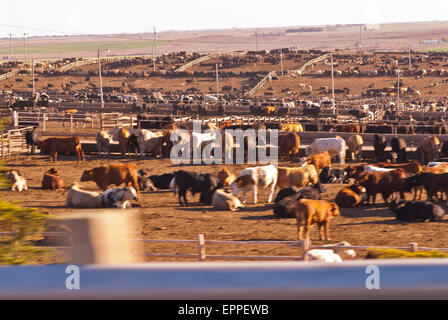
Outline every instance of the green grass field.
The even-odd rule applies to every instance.
[[[39,43],[35,43],[31,40],[27,40],[27,47],[29,54],[59,54],[66,55],[71,53],[88,52],[95,51],[98,49],[109,49],[112,51],[120,50],[120,51],[136,49],[152,48],[156,42],[149,40],[135,41],[137,40],[128,41],[126,45],[124,41],[113,41],[83,42],[51,43],[45,44]],[[13,55],[24,55],[24,50],[23,46],[19,46],[13,47]],[[9,55],[10,51],[9,46],[0,47],[0,55]],[[157,45],[166,45],[169,41],[158,41]]]

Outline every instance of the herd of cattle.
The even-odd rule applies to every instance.
[[[252,195],[253,203],[258,203],[258,189],[265,189],[269,191],[267,203],[274,202],[273,211],[278,218],[296,218],[299,226],[299,239],[303,240],[303,230],[305,230],[305,238],[309,239],[311,226],[316,223],[319,227],[320,239],[330,240],[329,228],[332,217],[340,215],[340,208],[349,208],[374,204],[379,193],[399,221],[438,221],[443,218],[444,210],[439,204],[433,203],[448,198],[448,163],[437,162],[441,149],[441,142],[434,136],[424,138],[419,147],[425,168],[417,161],[408,161],[405,140],[394,137],[391,142],[392,152],[385,152],[387,144],[385,136],[378,134],[374,135],[375,163],[363,164],[362,150],[363,138],[355,133],[346,141],[340,137],[315,139],[306,149],[306,157],[299,157],[300,136],[295,132],[297,126],[291,125],[279,134],[279,154],[298,163],[293,168],[271,165],[248,167],[236,175],[226,168],[215,174],[180,170],[159,175],[151,175],[132,164],[112,164],[83,171],[80,182],[94,181],[103,193],[84,191],[76,181],[68,186],[54,168],[44,173],[42,181],[42,189],[68,189],[66,206],[81,208],[85,207],[92,208],[108,207],[129,208],[132,200],[138,200],[141,191],[171,190],[178,195],[179,204],[188,206],[187,193],[200,195],[199,202],[220,210],[234,211],[245,206],[248,194]],[[159,131],[140,129],[115,129],[97,134],[98,152],[111,152],[108,148],[114,140],[120,143],[120,152],[124,155],[130,152],[153,153],[159,158],[168,155],[173,145],[170,137],[178,128],[172,125]],[[50,154],[51,161],[56,162],[58,153],[67,154],[73,153],[78,155],[78,161],[85,160],[80,141],[78,137],[41,139],[36,132],[30,131],[27,135],[27,142],[38,147],[45,154]],[[10,179],[13,191],[27,190],[26,179],[19,171],[7,171],[6,177]],[[340,189],[333,202],[320,199],[326,191],[325,184],[342,183],[349,185]],[[193,132],[183,139],[191,138],[194,148],[201,148],[212,140],[210,134]],[[223,145],[224,153],[237,147],[226,140]],[[351,155],[352,165],[345,166],[347,148]],[[427,195],[427,202],[421,201],[423,188]],[[407,201],[405,197],[413,194],[413,201]],[[210,125],[208,130],[220,130]],[[108,189],[113,184],[117,189]],[[340,165],[331,167],[336,161]],[[124,188],[117,188],[124,184]]]

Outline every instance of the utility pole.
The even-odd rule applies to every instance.
[[[157,53],[157,42],[156,33],[156,29],[154,26],[154,35],[153,52],[154,52],[153,55],[153,67],[154,71],[156,71],[156,67],[155,56]]]
[[[99,73],[100,89],[101,107],[102,108],[104,108],[103,88],[102,81],[101,64],[100,53],[100,49],[98,49],[98,63]]]
[[[26,47],[26,34],[28,33],[23,33],[24,37],[24,60],[25,60],[27,59],[26,54],[26,50],[27,52]]]
[[[397,104],[396,108],[397,114],[398,114],[400,99],[400,72],[398,69],[397,73],[398,77],[397,86]]]
[[[34,59],[32,59],[32,78],[33,94],[33,98],[35,95],[35,70]]]
[[[410,47],[408,47],[409,53],[409,70],[413,69],[412,68],[411,56],[411,52]]]
[[[218,100],[219,98],[219,75],[218,68],[218,64],[216,64],[216,79],[217,95]]]
[[[10,57],[9,57],[11,61],[13,59],[12,54],[12,38],[13,34],[10,33],[9,35],[10,37]]]
[[[282,49],[280,49],[280,55],[281,69],[281,76],[285,75],[284,74],[283,69],[283,60],[282,53]]]
[[[258,36],[258,31],[255,32],[256,44],[256,51],[258,52],[259,51]]]
[[[124,53],[126,54],[124,54],[126,59],[127,55],[127,41],[126,34],[124,35],[125,45],[125,49]]]
[[[333,113],[338,113],[336,112],[335,101],[334,82],[334,71],[333,58],[332,54],[330,54],[331,62],[331,67],[332,85],[332,101]]]

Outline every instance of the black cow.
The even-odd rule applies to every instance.
[[[140,153],[139,145],[138,141],[138,137],[134,134],[132,134],[129,139],[128,141],[128,145],[130,153],[134,153],[135,154]]]
[[[157,189],[170,189],[170,184],[173,178],[174,178],[174,174],[170,173],[172,174],[153,175],[149,176],[149,178]]]
[[[34,154],[35,148],[38,144],[41,139],[41,134],[35,131],[35,129],[28,131],[25,134],[25,138],[27,146],[27,148],[30,148],[31,146],[31,153]]]
[[[414,222],[441,221],[445,213],[444,209],[438,205],[428,202],[406,201],[396,199],[390,203],[389,208],[395,213],[396,219],[400,221]]]
[[[341,169],[329,168],[331,167],[327,166],[322,169],[322,170],[319,176],[319,181],[322,183],[349,183],[349,179],[348,175],[346,171]]]
[[[378,160],[381,156],[382,158],[385,149],[387,145],[386,138],[384,135],[380,134],[375,134],[374,137],[374,142],[375,158]]]
[[[214,190],[220,185],[217,178],[210,174],[203,174],[195,172],[185,171],[181,170],[174,173],[175,181],[179,198],[179,202],[181,206],[183,205],[182,200],[183,197],[186,207],[188,204],[186,197],[186,193],[189,189],[193,196],[197,193],[200,193],[200,198],[199,202],[206,204],[211,204],[211,200]]]
[[[137,179],[138,177],[138,182],[140,190],[143,191],[147,189],[151,191],[157,191],[157,189],[154,185],[152,181],[149,177],[147,173],[143,170],[140,170],[139,169]]]
[[[448,141],[444,141],[443,140],[441,150],[440,152],[440,156],[443,157],[448,156]]]
[[[397,154],[397,162],[400,163],[406,163],[407,161],[406,147],[407,147],[406,141],[402,138],[395,137],[391,139],[391,144],[392,152],[393,152]]]
[[[314,184],[316,185],[311,186],[307,186],[300,189],[293,187],[282,189],[277,195],[275,199],[275,204],[273,209],[276,216],[280,218],[292,218],[296,217],[295,210],[296,210],[297,200],[301,199],[305,199],[320,200],[321,198],[320,194],[325,192],[325,188],[319,183]]]

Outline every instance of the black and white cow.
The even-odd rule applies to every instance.
[[[25,134],[26,145],[27,143],[27,148],[30,148],[31,146],[31,154],[34,154],[35,150],[35,148],[38,144],[41,139],[41,134],[35,131],[35,129],[28,131]]]
[[[441,221],[446,211],[440,206],[430,202],[407,201],[395,199],[389,206],[389,207],[395,214],[397,220],[409,222]]]
[[[349,183],[349,179],[348,175],[346,171],[341,169],[331,168],[327,166],[322,169],[322,170],[319,176],[319,181],[326,184],[331,183]]]
[[[132,207],[130,200],[138,200],[137,191],[133,187],[129,186],[129,187],[122,188],[108,189],[101,194],[101,199],[104,207],[115,208],[120,208],[124,209]]]

